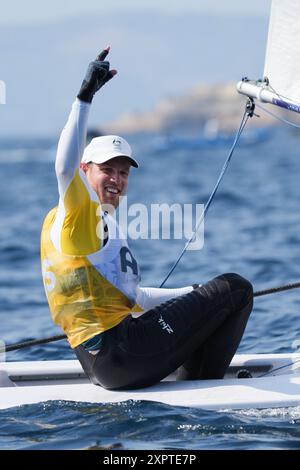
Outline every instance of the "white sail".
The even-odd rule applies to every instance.
[[[260,78],[267,78],[266,82],[259,82],[243,81],[238,83],[237,87],[239,92],[264,102],[268,102],[289,109],[293,111],[300,112],[300,7],[300,0],[273,0],[271,10],[265,60],[264,72]]]
[[[287,98],[300,104],[300,6],[300,0],[273,0],[271,11],[264,74],[269,80],[271,86],[279,95]]]

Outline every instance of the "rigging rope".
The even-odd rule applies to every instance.
[[[166,282],[177,266],[187,249],[190,244],[194,239],[201,224],[208,210],[213,199],[227,169],[232,156],[239,139],[246,125],[249,118],[253,116],[255,107],[253,99],[248,98],[243,116],[238,130],[231,148],[222,169],[216,184],[208,200],[200,217],[196,223],[196,225],[192,234],[179,255],[177,259],[171,268],[162,282],[159,287],[163,287]]]
[[[65,335],[59,335],[35,340],[31,340],[17,343],[5,346],[5,351],[8,352],[16,350],[27,347],[44,344],[61,340],[68,337]],[[263,290],[254,292],[253,297],[259,297],[275,293],[291,290],[296,288],[300,288],[300,282],[296,282],[298,283],[293,283]],[[0,352],[2,352],[1,350],[0,348]]]
[[[295,364],[300,362],[300,359],[294,361],[283,365],[270,370],[270,371],[267,372],[258,376],[258,378],[266,377],[267,376],[275,372],[276,371],[280,370],[293,366]]]
[[[67,337],[66,335],[57,335],[59,336],[54,336],[46,338],[36,339],[38,340],[32,340],[16,343],[9,345],[5,346],[5,351],[8,352],[16,350],[23,348],[37,345],[44,344],[57,341],[64,339],[68,338]]]
[[[298,283],[293,283],[281,286],[268,289],[255,292],[253,297],[257,297],[266,295],[274,293],[281,292],[294,289],[296,288],[300,288],[300,282],[296,282]]]
[[[266,113],[270,115],[276,119],[284,123],[296,128],[300,128],[300,124],[297,124],[293,122],[281,117],[275,113],[274,113],[262,106],[256,102],[256,106]]]

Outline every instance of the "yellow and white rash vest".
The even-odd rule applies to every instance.
[[[85,144],[89,104],[76,100],[73,106],[67,123],[60,136],[56,160],[56,170],[59,193],[59,206],[51,210],[45,218],[41,236],[41,261],[45,289],[54,322],[61,326],[67,335],[70,345],[74,348],[83,342],[98,334],[119,324],[130,312],[141,311],[136,302],[139,273],[138,265],[121,234],[113,217],[101,211],[98,197],[88,184],[85,174],[80,168],[80,163]],[[103,247],[101,242],[104,220],[108,228],[108,241]]]
[[[59,141],[55,166],[58,184],[59,196],[58,206],[51,210],[45,218],[41,236],[41,254],[42,270],[45,289],[54,322],[61,326],[67,335],[71,346],[74,348],[94,336],[115,326],[131,313],[142,313],[170,299],[191,292],[192,286],[175,289],[143,288],[138,286],[139,278],[139,268],[113,217],[102,212],[97,195],[89,185],[84,172],[79,168],[86,140],[87,121],[90,105],[77,99],[74,103],[68,120]],[[108,241],[103,247],[101,242],[104,238],[103,221],[105,222],[109,233]]]

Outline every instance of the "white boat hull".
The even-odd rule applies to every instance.
[[[228,373],[223,380],[185,381],[177,381],[171,376],[154,386],[138,390],[122,391],[108,391],[99,386],[92,385],[85,376],[78,361],[54,361],[14,362],[0,363],[0,410],[22,405],[58,400],[93,403],[113,403],[131,400],[144,400],[157,402],[175,406],[191,407],[214,410],[229,409],[274,408],[296,406],[300,405],[300,354],[284,354],[270,355],[237,355],[233,360]],[[238,375],[245,375],[245,370],[251,373],[252,378],[234,378]],[[266,372],[267,376],[261,377]]]

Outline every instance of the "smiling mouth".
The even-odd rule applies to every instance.
[[[105,189],[109,194],[116,195],[120,194],[120,192],[117,188],[111,187],[106,187]]]

